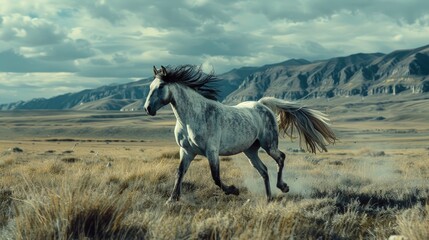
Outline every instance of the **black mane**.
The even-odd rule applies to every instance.
[[[161,75],[160,77],[164,82],[169,83],[175,83],[184,85],[191,88],[196,91],[203,96],[209,99],[217,101],[219,97],[219,92],[218,85],[219,81],[215,76],[213,71],[207,74],[202,71],[201,66],[189,65],[180,65],[174,68],[170,66],[166,66],[166,75]]]

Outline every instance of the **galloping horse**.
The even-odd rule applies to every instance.
[[[178,201],[180,197],[182,180],[191,162],[197,154],[204,156],[208,159],[213,180],[226,194],[239,195],[239,190],[233,185],[226,185],[221,181],[219,171],[219,156],[226,156],[243,152],[264,180],[265,187],[268,200],[272,198],[267,168],[258,156],[258,149],[262,147],[278,164],[277,187],[283,192],[289,192],[289,187],[282,179],[282,172],[286,155],[278,149],[279,130],[285,134],[292,134],[296,130],[310,152],[327,151],[326,145],[335,142],[336,138],[334,133],[328,125],[326,115],[318,111],[299,106],[294,103],[266,96],[258,101],[243,102],[235,106],[228,106],[216,101],[219,91],[217,87],[219,82],[213,73],[207,74],[203,73],[200,67],[189,65],[182,65],[174,68],[161,66],[159,70],[154,66],[154,79],[150,85],[150,89],[144,107],[148,114],[155,116],[158,109],[170,103],[177,120],[174,133],[176,141],[180,148],[180,164],[177,171],[177,175],[172,194],[167,202]]]

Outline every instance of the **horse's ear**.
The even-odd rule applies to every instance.
[[[155,76],[156,76],[158,72],[155,66],[153,66],[153,71]]]
[[[161,72],[165,77],[167,75],[167,71],[165,67],[161,65]]]

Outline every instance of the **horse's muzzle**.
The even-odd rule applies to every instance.
[[[154,116],[156,115],[156,111],[152,111],[154,110],[149,106],[148,105],[145,109],[145,110],[149,115]]]

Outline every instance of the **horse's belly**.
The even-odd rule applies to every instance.
[[[257,134],[251,134],[253,135],[242,136],[236,135],[232,135],[225,137],[222,138],[220,144],[219,155],[225,156],[237,154],[251,147],[254,142],[255,142],[257,138]]]
[[[228,156],[237,154],[242,152],[249,148],[252,144],[250,144],[246,145],[238,146],[234,148],[224,148],[219,151],[219,155],[222,156]]]
[[[221,134],[220,147],[219,151],[220,155],[231,155],[239,153],[251,147],[256,140],[258,136],[259,130],[261,125],[258,117],[254,115],[252,111],[247,109],[242,109],[239,113],[226,118],[224,123],[221,129]]]

